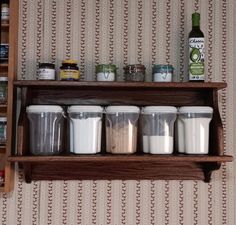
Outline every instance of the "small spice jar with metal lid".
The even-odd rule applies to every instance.
[[[0,117],[0,145],[3,144],[7,143],[6,142],[6,136],[7,122],[7,118],[5,117]]]
[[[123,68],[124,70],[124,75],[125,81],[139,81],[143,82],[145,79],[145,71],[146,69],[144,65],[140,64],[130,64],[132,65],[128,65]]]
[[[5,179],[5,171],[4,170],[0,170],[0,187],[4,187]]]
[[[97,81],[115,81],[116,77],[116,72],[117,68],[116,65],[112,64],[98,64],[100,65],[96,65],[96,77]]]
[[[8,85],[8,77],[0,77],[0,103],[6,103],[7,101],[7,93],[8,87],[7,89]]]
[[[55,65],[52,63],[41,63],[39,64],[38,75],[38,79],[41,80],[55,80],[56,76],[55,78]]]
[[[67,81],[71,80],[74,81],[72,80],[78,81],[80,78],[80,73],[78,65],[77,67],[78,62],[75,60],[63,60],[62,62],[62,66],[60,68],[60,80],[67,80]]]
[[[168,64],[166,65],[153,65],[153,81],[156,82],[172,82],[173,76],[174,67],[172,65],[168,65]]]

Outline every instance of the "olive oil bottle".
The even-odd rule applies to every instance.
[[[190,33],[189,34],[189,81],[199,81],[204,82],[205,78],[204,71],[204,60],[205,56],[204,43],[204,35],[202,31],[200,29],[200,14],[198,13],[193,13],[192,16],[192,29]]]

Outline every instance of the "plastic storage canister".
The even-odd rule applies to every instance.
[[[103,107],[99,106],[83,105],[79,105],[77,106],[71,106],[68,108],[68,112],[70,120],[70,152],[77,154],[93,154],[97,153],[101,151],[101,137],[102,123]]]
[[[0,117],[0,144],[4,144],[6,143],[6,139],[7,125],[7,118],[5,117]]]
[[[153,65],[153,81],[158,82],[172,82],[173,77],[173,73],[174,69],[172,65]]]
[[[61,106],[54,105],[32,105],[28,106],[26,110],[29,121],[30,133],[30,152],[34,155],[54,155],[58,154],[62,151],[64,146],[63,142],[64,120],[64,112]]]
[[[96,75],[97,81],[115,81],[116,77],[116,72],[117,68],[116,65],[112,64],[98,64],[100,65],[96,65]]]
[[[55,80],[55,65],[52,63],[41,63],[39,64],[38,75],[38,79],[41,80]]]
[[[142,113],[142,136],[143,148],[143,152],[147,153],[156,154],[169,154],[173,153],[174,125],[177,115],[177,108],[170,106],[148,106],[143,108]]]
[[[179,112],[177,125],[178,129],[178,150],[180,153],[193,154],[208,154],[209,150],[209,124],[212,118],[213,110],[211,107],[203,106],[204,107],[192,106],[187,107],[180,107]]]
[[[132,65],[128,65],[123,68],[124,70],[124,75],[125,81],[132,81],[136,82],[139,81],[143,82],[145,79],[145,73],[146,67],[144,65],[140,64],[130,64]]]
[[[130,154],[136,152],[137,144],[137,131],[138,121],[140,110],[137,106],[108,106],[106,109],[106,151],[111,153],[118,154]]]
[[[7,93],[8,87],[7,89],[8,85],[8,78],[6,77],[0,77],[0,103],[6,103],[7,101]]]
[[[75,60],[63,60],[62,62],[62,66],[60,68],[60,80],[66,80],[66,81],[70,80],[74,81],[72,80],[79,80],[80,78],[80,74],[79,67],[77,65],[78,62]]]

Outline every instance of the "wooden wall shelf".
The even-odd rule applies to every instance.
[[[7,158],[11,162],[18,162],[24,170],[26,183],[35,180],[43,180],[88,179],[157,179],[182,180],[180,179],[210,181],[212,171],[219,169],[223,162],[231,162],[234,157],[223,155],[223,132],[222,125],[218,108],[218,95],[217,91],[226,87],[226,83],[159,83],[147,82],[143,83],[113,82],[75,82],[53,81],[14,81],[14,92],[21,89],[21,111],[18,126],[18,134],[17,153]],[[70,155],[66,154],[58,156],[31,156],[29,146],[28,137],[28,124],[26,116],[26,107],[32,104],[57,104],[65,107],[69,105],[78,104],[94,104],[103,106],[125,104],[141,106],[151,105],[196,106],[211,106],[214,110],[213,118],[210,127],[210,132],[209,155],[185,155],[181,154],[165,155],[156,155],[142,154],[139,148],[137,153],[133,155],[113,155],[105,153],[105,141],[103,136],[102,143],[102,153],[97,155]]]

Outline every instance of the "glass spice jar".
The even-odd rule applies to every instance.
[[[153,81],[156,82],[172,82],[173,76],[174,67],[172,65],[168,65],[168,64],[166,65],[153,65]]]
[[[52,63],[41,63],[39,64],[38,75],[38,79],[41,80],[55,80],[55,65]]]
[[[116,65],[112,64],[98,64],[100,65],[96,65],[96,75],[97,81],[115,81],[116,77],[116,72],[117,68]]]
[[[146,67],[144,65],[140,64],[130,64],[132,65],[128,65],[123,68],[124,70],[124,75],[125,81],[143,82],[145,79],[145,73]]]
[[[9,23],[9,11],[10,13],[9,6],[9,0],[2,0],[1,3],[1,23]]]
[[[5,117],[0,117],[0,145],[2,144],[3,146],[6,142],[6,136],[7,130],[6,132],[7,126],[7,118]]]
[[[8,85],[8,78],[6,77],[0,77],[0,103],[6,103],[7,101],[7,93],[8,87],[7,89]]]
[[[5,171],[4,170],[0,170],[0,187],[4,187],[5,179]]]
[[[63,60],[62,62],[62,66],[60,68],[60,80],[64,80],[68,81],[73,80],[71,81],[75,80],[78,81],[80,78],[80,74],[79,67],[77,65],[78,62],[75,60]]]

